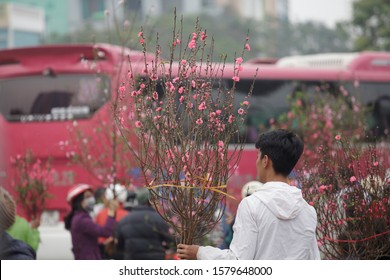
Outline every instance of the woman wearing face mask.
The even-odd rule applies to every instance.
[[[108,218],[105,225],[101,226],[94,223],[89,213],[93,211],[95,201],[92,187],[86,184],[79,184],[70,189],[67,196],[67,200],[70,204],[72,208],[71,212],[65,217],[65,228],[71,232],[72,243],[73,247],[72,250],[76,260],[81,259],[93,260],[97,259],[101,259],[98,243],[98,237],[107,237],[112,236],[115,224],[115,213],[118,206],[118,202],[114,200],[110,201],[108,214]]]

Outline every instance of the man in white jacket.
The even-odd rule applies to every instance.
[[[316,230],[317,218],[315,209],[304,200],[299,189],[288,184],[288,176],[298,161],[303,151],[303,144],[299,137],[293,133],[285,130],[277,130],[261,134],[256,144],[258,155],[256,164],[258,179],[264,184],[258,191],[242,200],[238,208],[235,223],[233,228],[234,232],[230,248],[223,250],[209,246],[179,244],[177,250],[179,259],[231,259],[254,260],[264,259],[268,260],[301,259],[320,259],[316,236]]]

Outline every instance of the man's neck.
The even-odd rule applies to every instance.
[[[282,182],[288,184],[289,184],[288,178],[282,175],[277,174],[273,174],[268,177],[267,176],[266,183],[269,182]]]

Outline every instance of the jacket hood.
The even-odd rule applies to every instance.
[[[12,238],[8,233],[4,232],[1,234],[0,241],[0,259],[3,260],[35,260],[36,258],[36,254],[35,252],[30,246],[23,242],[19,240]]]
[[[297,188],[282,182],[268,182],[262,186],[259,190],[252,195],[255,199],[259,199],[273,214],[275,216],[280,219],[285,220],[293,219],[297,217],[305,203],[305,200],[303,199],[301,191]]]

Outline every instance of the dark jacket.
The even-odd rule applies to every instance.
[[[102,258],[100,252],[98,242],[98,237],[108,237],[112,235],[114,231],[115,221],[114,217],[108,217],[105,226],[103,227],[93,222],[92,218],[87,212],[83,211],[76,211],[72,219],[71,224],[70,233],[71,231],[72,242],[73,248],[72,249],[76,260],[82,259],[89,260],[94,260]]]
[[[4,232],[1,234],[0,241],[0,259],[3,260],[35,260],[36,258],[36,254],[35,252],[30,246],[23,242],[19,240],[12,238],[8,233]]]
[[[165,252],[168,247],[171,247],[174,241],[173,237],[169,234],[169,228],[157,212],[151,206],[137,206],[125,217],[118,223],[116,230],[116,236],[118,241],[117,250],[123,259],[132,260],[160,260],[165,258]]]

